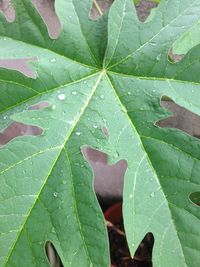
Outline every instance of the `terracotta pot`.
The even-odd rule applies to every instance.
[[[122,203],[120,202],[121,203],[117,203],[108,208],[104,213],[104,216],[106,220],[111,222],[113,224],[118,224],[122,222]]]

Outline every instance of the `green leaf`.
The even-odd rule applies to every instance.
[[[199,22],[195,25],[189,30],[185,33],[177,40],[176,41],[173,46],[173,52],[176,54],[185,54],[193,47],[199,44],[200,44],[200,22]]]
[[[130,251],[132,256],[146,233],[152,232],[155,239],[153,251],[153,267],[197,267],[200,261],[200,218],[199,207],[190,201],[191,193],[200,191],[199,173],[200,167],[200,144],[198,140],[176,129],[160,128],[155,125],[156,121],[170,116],[169,112],[160,105],[161,98],[165,96],[200,116],[200,86],[199,69],[200,45],[193,48],[180,63],[173,64],[167,59],[168,51],[177,39],[200,20],[200,2],[184,0],[163,0],[150,20],[143,23],[138,20],[135,8],[132,0],[115,0],[108,13],[95,22],[87,17],[93,1],[56,0],[55,9],[61,24],[60,36],[54,40],[49,36],[46,24],[32,3],[27,0],[17,0],[13,2],[17,17],[13,23],[8,23],[4,16],[0,13],[0,81],[1,85],[0,118],[1,140],[0,158],[0,266],[10,267],[49,266],[45,251],[45,243],[50,240],[56,249],[64,266],[99,267],[110,267],[107,233],[104,220],[93,189],[93,173],[81,153],[81,147],[85,145],[103,151],[109,155],[109,165],[124,158],[128,163],[125,179],[123,201],[124,222]],[[2,144],[6,130],[14,122],[42,130],[39,135],[32,133],[19,134]],[[109,134],[108,139],[102,132],[102,127],[107,127]],[[46,103],[44,108],[32,109],[39,103]],[[5,63],[5,59],[15,59],[15,67],[9,62]]]

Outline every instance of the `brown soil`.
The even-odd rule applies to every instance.
[[[153,238],[152,234],[148,233],[142,241],[135,253],[134,258],[131,257],[129,251],[123,225],[122,223],[119,225],[112,225],[112,223],[108,222],[107,224],[109,239],[110,246],[110,250],[112,266],[115,267],[152,267],[151,257],[152,257]]]

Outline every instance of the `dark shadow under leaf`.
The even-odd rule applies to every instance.
[[[192,192],[194,193],[190,193],[189,198],[190,201],[194,204],[198,206],[200,206],[200,192]]]
[[[35,57],[31,58],[27,58],[11,59],[0,59],[0,68],[4,68],[12,70],[15,70],[21,73],[30,78],[36,79],[37,75],[36,73],[29,64],[29,63],[33,61],[37,61],[37,58]]]
[[[7,21],[7,22],[11,23],[15,21],[15,10],[13,5],[12,4],[11,0],[1,0],[0,3],[0,12],[3,13]]]
[[[46,255],[49,261],[50,266],[53,267],[63,267],[63,265],[59,256],[56,249],[52,243],[53,242],[47,241],[45,245],[45,249]]]
[[[39,0],[32,0],[32,2],[35,7],[42,18],[47,27],[49,36],[53,39],[57,39],[60,33],[61,29],[61,24],[59,19],[55,11],[55,0],[47,0],[43,1]]]
[[[38,136],[42,134],[43,133],[43,129],[39,127],[35,126],[27,125],[22,123],[16,122],[12,122],[8,127],[3,130],[3,132],[0,132],[0,146],[6,145],[8,143],[12,140],[17,137],[24,136]]]
[[[161,101],[161,105],[166,108],[173,113],[173,115],[167,118],[160,120],[156,122],[156,125],[162,128],[175,128],[180,130],[192,136],[196,136],[196,137],[200,136],[200,116],[192,112],[185,108],[180,106],[171,100],[167,101],[163,100],[167,97],[162,97]]]
[[[108,156],[104,153],[95,149],[85,146],[84,145],[81,149],[83,155],[88,162],[91,167],[93,171],[94,177],[94,185],[95,191],[97,195],[100,199],[105,199],[109,200],[109,198],[113,200],[114,199],[118,199],[122,197],[123,186],[124,178],[125,173],[128,165],[126,160],[120,160],[114,164],[113,165],[109,165],[107,161],[108,160]]]

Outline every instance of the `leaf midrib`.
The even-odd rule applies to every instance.
[[[74,123],[62,145],[60,151],[59,151],[56,159],[55,160],[53,165],[52,165],[48,174],[44,181],[44,182],[38,194],[38,196],[35,200],[29,211],[25,220],[21,227],[17,236],[13,243],[13,245],[9,253],[3,266],[6,267],[7,264],[13,252],[19,238],[29,218],[32,211],[36,204],[38,199],[42,192],[54,167],[62,152],[67,142],[71,136],[77,124],[84,113],[85,110],[88,106],[98,86],[105,71],[103,71],[99,73],[99,76],[96,83],[93,88],[89,97],[78,116],[77,117]],[[23,162],[22,160],[21,162]]]
[[[113,75],[120,76],[126,78],[126,77],[128,78],[132,78],[144,80],[151,80],[166,81],[170,81],[183,83],[188,84],[186,83],[197,85],[199,86],[200,84],[200,82],[194,82],[186,80],[174,79],[175,78],[162,77],[146,76],[139,76],[132,74],[127,74],[114,71],[108,70],[108,75],[109,73],[111,74],[115,74]],[[192,63],[191,64],[192,66]]]
[[[128,120],[130,121],[130,125],[132,126],[134,130],[137,133],[138,137],[139,141],[140,139],[142,150],[143,150],[145,155],[146,155],[153,172],[157,175],[155,175],[158,185],[159,184],[162,189],[163,194],[163,198],[164,198],[169,211],[170,216],[171,220],[172,225],[173,223],[174,230],[177,235],[177,239],[178,237],[181,252],[184,258],[185,266],[186,267],[188,266],[186,262],[185,255],[184,256],[182,245],[179,238],[178,232],[177,232],[175,223],[174,223],[170,207],[169,206],[170,203],[167,200],[164,194],[164,191],[161,184],[159,179],[158,178],[157,172],[153,165],[148,153],[147,152],[145,149],[142,139],[139,133],[136,128],[132,122],[130,117],[129,116],[126,112]],[[121,101],[121,100],[117,94],[117,93],[112,83],[112,82],[107,74],[106,75],[106,76],[110,85],[114,92],[120,105],[125,108],[126,108]],[[132,256],[134,256],[133,254]]]
[[[126,61],[136,53],[142,49],[144,47],[150,43],[155,38],[166,29],[180,17],[185,13],[194,5],[198,2],[197,1],[193,1],[195,2],[191,2],[193,3],[187,7],[189,8],[187,8],[175,18],[172,20],[157,33],[141,46],[139,47],[135,50],[129,54],[124,58],[119,61],[108,67],[108,69],[110,69],[121,64],[122,63]]]
[[[80,82],[90,78],[98,74],[100,72],[98,71],[94,73],[87,76],[81,78],[81,79],[61,85],[57,87],[51,88],[50,90],[42,91],[44,92],[40,92],[33,90],[38,93],[37,94],[20,102],[5,109],[1,111],[0,112],[0,116],[3,113],[8,111],[9,110],[21,105],[22,104],[34,99],[40,96],[44,96],[45,94],[53,92],[63,88]],[[29,89],[33,89],[30,87],[26,87],[28,86],[23,85],[13,82],[11,83],[13,83],[24,87]],[[8,82],[10,81],[7,81],[3,80],[3,81]]]

